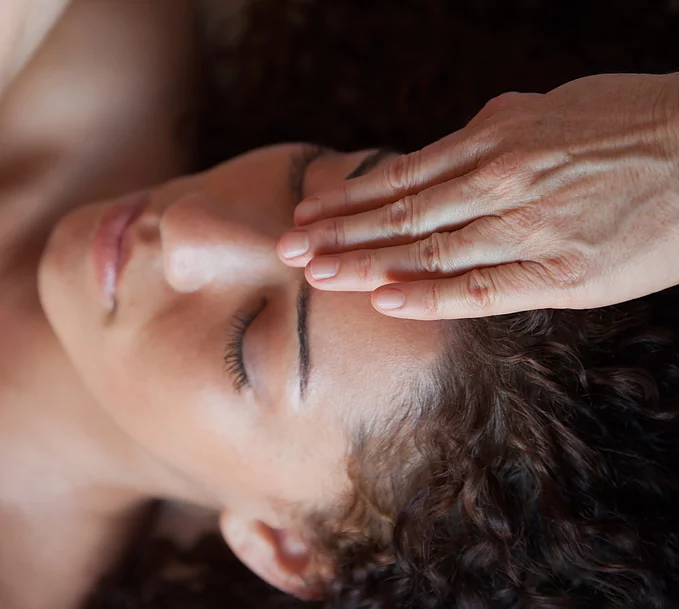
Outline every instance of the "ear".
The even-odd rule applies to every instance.
[[[306,600],[322,598],[323,586],[322,568],[313,558],[308,544],[302,540],[302,536],[290,529],[280,529],[272,527],[262,521],[245,519],[227,511],[220,513],[220,530],[225,540],[239,560],[257,575],[271,585],[287,593]]]

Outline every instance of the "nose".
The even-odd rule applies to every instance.
[[[278,261],[275,250],[276,242],[279,236],[257,212],[256,207],[233,203],[202,193],[189,193],[181,196],[165,210],[160,222],[160,229],[165,277],[172,288],[179,292],[195,292],[209,285],[230,284],[261,284],[267,277],[282,273],[286,267]]]

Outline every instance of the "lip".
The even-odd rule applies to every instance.
[[[142,212],[149,202],[149,194],[147,190],[129,195],[120,200],[104,213],[97,227],[92,243],[91,250],[97,281],[99,285],[101,304],[109,312],[115,309],[117,289],[126,265],[130,258],[132,247],[127,237],[127,230]]]

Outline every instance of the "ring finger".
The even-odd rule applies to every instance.
[[[328,256],[315,257],[306,267],[305,275],[310,284],[319,289],[331,291],[371,291],[384,284],[454,276],[476,268],[514,262],[521,259],[519,247],[504,243],[489,242],[479,231],[475,222],[459,230],[451,232],[435,233],[413,243],[376,249],[364,249]]]

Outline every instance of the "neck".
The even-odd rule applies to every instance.
[[[172,475],[163,466],[119,429],[97,404],[78,377],[46,322],[42,320],[31,324],[20,324],[19,331],[30,348],[12,351],[14,369],[9,390],[3,389],[0,399],[0,458],[4,464],[0,471],[0,502],[8,499],[22,503],[48,500],[52,502],[76,501],[81,505],[96,507],[98,497],[103,493],[106,497],[105,505],[112,505],[113,497],[119,497],[122,505],[144,498],[173,493]]]
[[[13,374],[0,393],[0,583],[0,606],[6,609],[77,607],[127,544],[130,532],[152,498],[157,497],[189,499],[188,487],[179,475],[170,471],[123,433],[99,407],[79,379],[43,317],[15,325],[21,329],[21,341],[10,341]],[[30,348],[11,349],[15,345],[34,345]],[[0,364],[0,371],[10,368]]]
[[[81,607],[103,575],[120,559],[147,511],[145,503],[107,512],[95,512],[72,505],[53,505],[11,510],[0,509],[0,525],[2,529],[2,540],[0,544],[0,562],[2,569],[0,576],[0,605],[5,609],[51,609],[55,607],[70,609]]]

